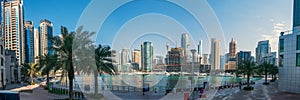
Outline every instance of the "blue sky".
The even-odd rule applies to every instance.
[[[279,32],[286,30],[291,29],[292,15],[292,0],[206,0],[216,15],[223,30],[225,41],[225,51],[222,53],[228,52],[228,44],[232,37],[238,40],[238,50],[251,50],[253,56],[256,45],[259,40],[270,39],[272,48],[272,51],[277,50],[277,43]],[[143,16],[139,16],[125,23],[127,25],[118,30],[120,36],[125,37],[129,34],[155,34],[142,37],[132,43],[128,43],[117,49],[124,48],[139,48],[142,41],[145,40],[153,41],[157,54],[163,54],[164,50],[164,45],[167,41],[171,46],[180,46],[180,33],[187,32],[187,28],[183,28],[182,21],[175,20],[166,16],[158,14],[148,14]],[[55,35],[59,34],[59,27],[62,25],[67,26],[69,30],[74,30],[79,19],[83,11],[87,7],[91,0],[47,0],[47,2],[43,0],[24,0],[24,5],[25,19],[34,21],[35,27],[37,27],[40,19],[47,19],[53,22]],[[112,39],[105,37],[111,37],[111,34],[105,34],[97,37],[97,41],[102,44],[107,44],[112,45],[111,43]],[[199,29],[200,35],[194,35],[193,39],[196,43],[199,39],[210,40],[205,35],[201,35],[203,31],[200,27]],[[209,53],[209,43],[206,43],[204,49],[204,53]],[[165,30],[156,27],[152,24],[160,25],[165,25]],[[165,36],[170,37],[174,39],[173,42],[168,40]],[[165,32],[165,35],[158,35],[154,33],[164,32]],[[144,23],[140,23],[143,19],[147,19]],[[149,32],[151,28],[156,30]],[[195,48],[192,42],[191,48]],[[147,26],[148,28],[142,27],[141,25]],[[118,41],[115,43],[121,42],[125,42],[123,41]],[[166,33],[168,32],[172,32],[172,34]],[[152,25],[154,27],[149,28]],[[120,19],[124,17],[120,17]]]

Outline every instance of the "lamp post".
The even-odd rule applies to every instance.
[[[142,74],[142,87],[143,91],[142,89],[142,94],[143,96],[145,91],[144,82],[144,78],[145,74]]]
[[[192,98],[190,99],[194,100],[194,62],[195,56],[194,56],[196,51],[197,50],[193,49],[189,51],[193,52],[192,53],[192,77],[191,81],[192,95],[191,93]]]

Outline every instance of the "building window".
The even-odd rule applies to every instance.
[[[297,53],[296,56],[296,66],[299,67],[300,67],[300,53]]]
[[[1,58],[1,66],[4,66],[4,60],[5,59]]]
[[[279,40],[280,52],[284,52],[284,39],[281,39]]]
[[[296,42],[297,48],[296,46],[297,50],[300,50],[300,35],[297,35],[297,44]]]
[[[283,63],[284,55],[280,55],[279,58],[279,67],[283,67]]]

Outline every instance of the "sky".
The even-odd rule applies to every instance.
[[[132,49],[136,48],[140,49],[140,44],[144,41],[149,41],[153,42],[154,48],[154,53],[158,55],[164,55],[165,51],[165,44],[168,43],[172,47],[180,46],[180,33],[192,33],[191,44],[191,48],[196,48],[197,41],[202,40],[204,41],[203,49],[204,49],[203,53],[209,53],[210,43],[209,44],[210,36],[206,34],[213,34],[218,37],[220,33],[224,38],[224,43],[222,47],[225,50],[220,53],[223,54],[228,52],[228,45],[232,37],[237,40],[238,51],[241,50],[248,50],[252,51],[252,55],[255,55],[255,49],[258,41],[267,39],[270,40],[272,51],[277,51],[278,38],[280,31],[291,30],[292,16],[292,0],[207,0],[210,9],[201,10],[201,6],[192,8],[204,12],[211,9],[216,16],[217,20],[221,27],[222,31],[211,32],[206,30],[212,30],[216,27],[206,27],[201,23],[200,27],[192,27],[198,25],[189,15],[186,11],[183,11],[175,6],[162,6],[159,8],[168,9],[174,7],[175,11],[161,10],[154,12],[152,10],[157,6],[153,4],[149,6],[150,8],[146,10],[146,4],[142,6],[136,4],[128,7],[124,6],[119,10],[115,10],[116,15],[112,16],[107,25],[108,28],[102,28],[98,33],[96,40],[98,43],[112,45],[113,49],[119,50],[123,48],[128,48]],[[32,20],[36,28],[41,19],[48,19],[54,24],[54,35],[58,35],[60,33],[59,29],[61,25],[68,27],[69,30],[75,30],[80,19],[84,13],[85,9],[89,7],[89,3],[94,0],[47,0],[47,3],[43,0],[24,0],[24,10],[25,20]],[[135,9],[131,7],[135,6],[143,8],[139,13],[135,13]],[[96,14],[102,14],[102,9],[96,9],[91,12]],[[113,4],[108,4],[100,7],[108,7]],[[143,11],[151,11],[151,13],[143,13]],[[109,32],[114,32],[111,35]],[[119,30],[112,30],[116,28]],[[206,20],[201,19],[205,22]],[[104,34],[103,32],[108,32]]]

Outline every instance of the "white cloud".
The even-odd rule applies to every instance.
[[[264,34],[260,35],[266,40],[270,40],[269,41],[272,51],[277,51],[278,47],[278,40],[280,32],[287,30],[286,25],[285,26],[284,22],[275,22],[275,20],[272,21],[273,22],[274,22],[273,26],[273,30],[268,34]],[[270,20],[271,22],[271,18]]]

